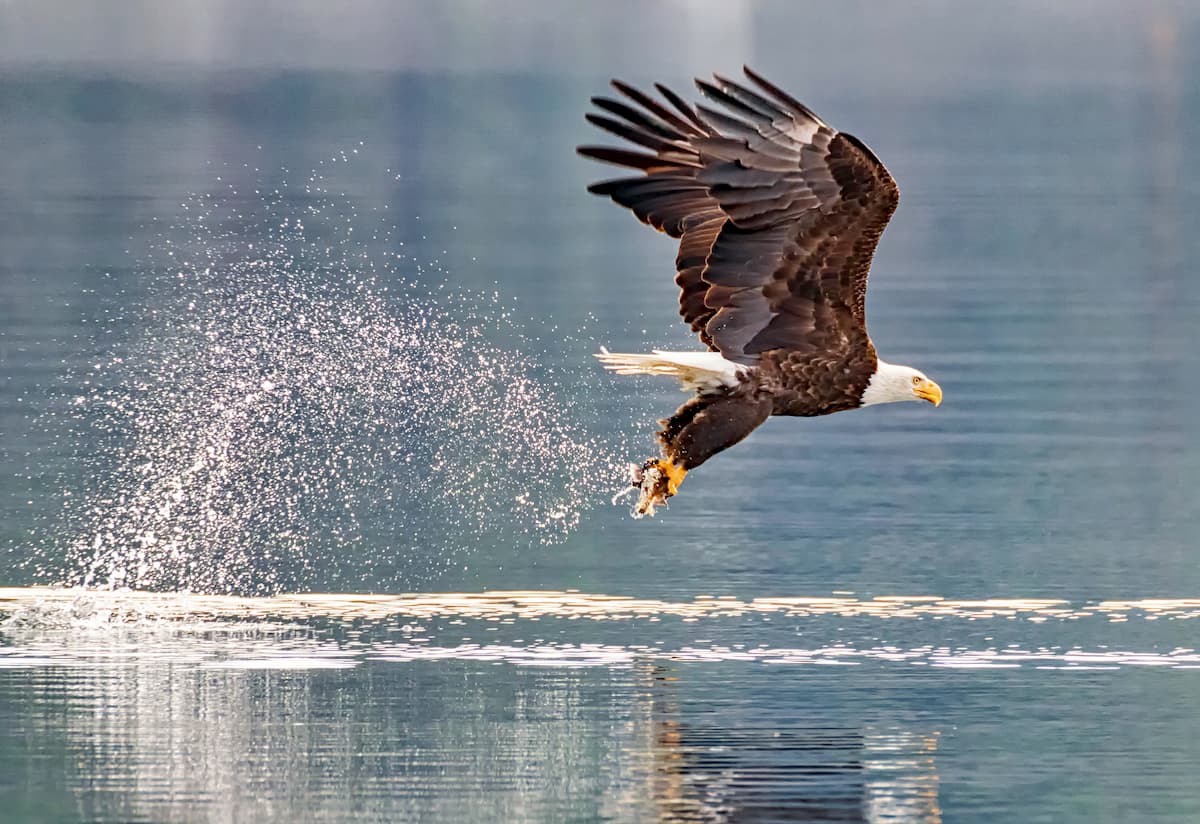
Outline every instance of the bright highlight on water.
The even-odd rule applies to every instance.
[[[66,643],[54,633],[99,633],[94,640],[112,647],[111,631],[124,626],[137,633],[161,633],[174,639],[202,635],[209,639],[205,650],[190,645],[184,658],[203,667],[245,669],[345,669],[370,661],[399,663],[432,660],[486,661],[531,666],[631,666],[639,663],[737,661],[779,665],[924,667],[972,669],[1025,667],[1072,670],[1161,667],[1178,670],[1200,669],[1200,653],[1191,647],[1136,649],[1121,645],[1085,648],[1057,643],[996,644],[989,634],[973,645],[949,644],[802,640],[794,635],[786,645],[762,623],[759,630],[740,633],[741,642],[716,642],[712,638],[738,622],[801,619],[812,629],[834,619],[863,621],[880,634],[894,623],[930,620],[979,622],[985,625],[1010,621],[1038,625],[1090,620],[1109,624],[1200,619],[1200,599],[1105,601],[1077,604],[1051,599],[950,600],[934,596],[714,598],[705,594],[683,602],[570,591],[507,591],[378,595],[310,593],[260,597],[34,588],[0,588],[0,630],[19,640],[27,633],[32,643],[0,648],[0,667],[41,667],[69,663],[98,655],[92,642]],[[310,628],[321,622],[356,627],[354,638],[339,642]],[[605,632],[610,624],[628,624],[619,642]],[[175,646],[173,642],[145,653],[156,658]],[[671,644],[656,639],[664,633],[675,637]]]

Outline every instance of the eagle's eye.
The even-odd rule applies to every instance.
[[[913,376],[912,381],[913,386],[921,384],[922,378],[919,376]]]

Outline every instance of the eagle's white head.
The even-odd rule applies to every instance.
[[[863,406],[892,402],[924,400],[938,406],[942,400],[942,391],[938,384],[931,380],[918,370],[907,366],[891,364],[879,359],[875,371],[862,395],[861,402]]]

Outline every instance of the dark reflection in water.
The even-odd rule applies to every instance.
[[[800,821],[841,822],[941,822],[937,801],[936,734],[923,736],[901,729],[874,731],[825,726],[815,719],[811,726],[738,725],[736,716],[711,712],[697,713],[680,703],[677,683],[688,676],[656,668],[653,705],[655,761],[654,799],[658,820],[688,822],[777,822]]]

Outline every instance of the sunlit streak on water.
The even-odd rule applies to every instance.
[[[297,619],[320,617],[382,619],[396,616],[501,619],[508,620],[553,617],[621,620],[675,616],[685,621],[749,615],[870,617],[884,619],[1018,619],[1036,624],[1049,620],[1069,621],[1097,617],[1117,624],[1134,617],[1146,620],[1186,620],[1200,617],[1200,598],[1103,600],[1081,603],[1039,598],[946,599],[939,596],[813,597],[762,596],[746,600],[731,596],[696,595],[692,600],[674,601],[583,592],[547,590],[401,594],[299,593],[260,597],[34,587],[26,588],[0,588],[0,610],[34,606],[65,611],[83,609],[89,614],[105,613],[133,620],[148,618],[176,619],[202,616],[235,617],[279,616]]]
[[[755,662],[766,665],[854,666],[872,665],[969,669],[1055,669],[1077,671],[1131,667],[1200,668],[1200,653],[1191,648],[1138,650],[1121,647],[1087,649],[1053,644],[978,646],[949,643],[894,644],[833,640],[803,646],[755,641],[753,630],[742,630],[745,643],[721,644],[704,637],[725,621],[747,617],[842,618],[912,622],[934,617],[964,621],[1070,622],[1081,617],[1103,622],[1186,620],[1200,615],[1198,600],[1103,601],[1081,605],[1034,599],[951,601],[933,597],[717,599],[706,597],[680,602],[634,599],[574,592],[439,593],[405,596],[289,595],[266,598],[31,588],[0,589],[0,629],[14,644],[0,648],[0,667],[32,667],[103,660],[130,655],[222,668],[263,669],[349,668],[368,661],[393,663],[451,660],[557,667],[626,667],[645,662]],[[589,642],[580,630],[559,641],[531,629],[542,619],[580,620],[632,623],[623,643]],[[314,619],[356,624],[354,635],[340,642],[321,637],[308,626]],[[473,641],[474,633],[525,626],[524,639]],[[664,618],[690,630],[670,642],[658,640]],[[161,642],[146,646],[143,632],[158,633]]]

